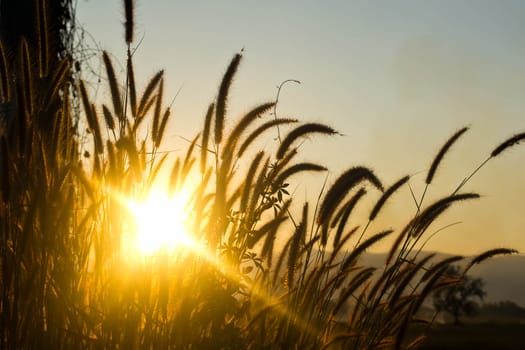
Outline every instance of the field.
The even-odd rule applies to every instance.
[[[173,126],[171,104],[164,94],[164,71],[158,71],[143,87],[136,83],[133,50],[133,1],[125,1],[125,71],[119,73],[113,53],[100,52],[107,100],[100,104],[72,55],[58,55],[49,39],[54,31],[47,27],[47,1],[37,1],[35,44],[23,37],[12,47],[0,39],[0,194],[0,349],[416,349],[423,329],[413,329],[407,338],[406,332],[421,307],[437,291],[464,284],[471,268],[493,257],[518,253],[512,248],[494,248],[471,258],[460,256],[441,257],[423,250],[427,241],[448,226],[436,225],[447,211],[481,198],[478,193],[465,191],[465,185],[485,164],[525,139],[523,131],[503,141],[450,192],[432,195],[435,174],[445,170],[442,161],[469,127],[460,128],[442,144],[420,184],[424,191],[413,197],[411,218],[398,228],[376,221],[401,187],[412,191],[413,176],[406,175],[384,183],[369,166],[350,163],[347,169],[328,181],[326,166],[301,160],[301,143],[313,136],[339,136],[339,131],[325,124],[280,117],[277,113],[277,100],[259,104],[239,117],[228,111],[229,92],[243,57],[243,50],[233,56],[203,119],[201,132],[189,141],[184,149],[171,153],[161,148]],[[522,348],[524,343],[514,343],[524,326],[500,327],[465,326],[432,328],[425,348],[496,348]],[[322,191],[311,200],[293,192],[298,176],[315,176],[327,179]],[[363,264],[362,256],[384,240],[388,242],[388,253],[379,267]],[[451,275],[449,268],[464,261],[461,274]],[[354,208],[366,208],[366,215],[356,215]],[[260,140],[268,140],[268,146],[260,147]],[[277,140],[268,134],[277,130]]]
[[[453,350],[467,349],[492,350],[504,350],[525,349],[525,324],[465,324],[460,326],[446,325],[436,325],[425,331],[419,327],[411,330],[414,334],[419,334],[423,331],[428,337],[426,341],[420,348],[424,350],[450,349]]]

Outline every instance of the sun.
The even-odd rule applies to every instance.
[[[133,215],[135,223],[134,245],[143,255],[152,256],[161,253],[169,253],[181,245],[186,246],[193,246],[193,241],[186,227],[187,215],[187,205],[189,197],[182,193],[171,196],[161,193],[151,193],[145,201],[131,201],[127,204]]]

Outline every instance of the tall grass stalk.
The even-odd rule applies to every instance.
[[[463,257],[438,260],[434,254],[421,254],[421,242],[433,234],[428,230],[447,210],[478,195],[460,192],[462,187],[486,162],[473,172],[452,193],[427,205],[424,194],[416,200],[418,211],[403,228],[384,230],[371,226],[395,192],[407,184],[410,178],[404,176],[385,191],[379,177],[368,166],[351,166],[321,192],[316,203],[296,203],[296,197],[287,192],[293,180],[327,169],[320,164],[297,161],[297,139],[310,136],[338,134],[331,126],[276,117],[276,101],[262,104],[227,124],[229,92],[243,55],[237,53],[227,68],[215,101],[208,106],[201,131],[181,153],[160,155],[158,150],[165,140],[171,108],[164,106],[164,74],[161,70],[152,77],[141,94],[135,85],[133,58],[130,48],[133,37],[133,1],[125,1],[126,16],[127,70],[123,89],[109,53],[102,53],[111,100],[100,106],[90,98],[88,87],[81,81],[73,88],[65,73],[72,62],[65,58],[56,68],[47,69],[47,58],[55,54],[45,41],[45,18],[39,18],[39,47],[31,48],[23,39],[15,60],[8,61],[0,41],[0,95],[2,106],[0,137],[0,256],[2,280],[0,287],[0,348],[221,348],[228,349],[311,348],[315,349],[414,348],[423,341],[421,336],[410,343],[404,336],[420,306],[433,291],[458,282],[444,277],[444,271]],[[137,229],[128,203],[148,198],[166,166],[171,169],[166,193],[175,196],[186,189],[191,197],[183,211],[194,243],[159,250],[152,255],[138,253],[133,241]],[[379,269],[363,265],[361,256],[386,239],[393,239],[387,262]],[[454,143],[466,131],[466,127],[454,134],[436,156],[424,183],[429,186],[441,161]],[[369,196],[380,196],[365,220],[352,213]],[[267,149],[259,149],[255,141],[274,130],[283,141]],[[499,248],[483,253],[471,260],[466,269],[495,255],[515,253],[513,249]],[[525,138],[519,133],[496,147],[488,159],[494,158]],[[68,94],[79,90],[84,110],[77,116]],[[88,130],[88,143],[79,137],[83,124]],[[267,118],[273,108],[274,118]]]

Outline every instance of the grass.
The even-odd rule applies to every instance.
[[[229,91],[243,54],[235,55],[225,73],[217,95],[205,114],[202,130],[183,152],[171,158],[159,152],[170,117],[170,108],[163,104],[164,79],[162,70],[152,77],[141,94],[135,84],[133,58],[129,49],[132,40],[133,18],[126,18],[127,72],[124,78],[117,77],[109,54],[102,53],[111,99],[110,105],[95,105],[83,81],[73,84],[66,76],[73,62],[65,57],[56,71],[38,72],[52,52],[40,55],[22,41],[15,59],[8,62],[0,45],[0,92],[2,103],[14,112],[4,116],[0,141],[1,161],[0,254],[2,274],[1,292],[0,341],[1,348],[220,348],[226,349],[311,348],[319,349],[412,348],[420,346],[421,337],[407,344],[406,333],[423,301],[436,290],[459,282],[444,275],[446,268],[462,257],[457,257],[436,261],[433,255],[419,256],[425,239],[432,234],[431,225],[453,206],[479,198],[476,193],[462,193],[461,188],[479,168],[466,178],[453,193],[429,204],[423,195],[415,200],[418,209],[406,226],[392,230],[378,230],[372,225],[395,192],[410,181],[406,176],[387,187],[372,170],[364,166],[351,166],[321,192],[317,203],[299,203],[286,189],[299,174],[325,172],[323,165],[297,162],[299,140],[307,136],[337,134],[331,126],[266,116],[276,107],[274,102],[260,103],[226,129]],[[173,194],[186,189],[192,195],[185,212],[194,243],[150,256],[135,256],[129,248],[134,228],[126,202],[147,198],[165,168],[171,169],[166,192]],[[389,236],[393,241],[388,258],[380,269],[360,265],[360,255]],[[427,187],[450,148],[467,129],[460,129],[440,149],[426,177]],[[369,193],[380,197],[364,223],[350,215]],[[287,131],[273,150],[257,149],[255,141],[271,130]],[[488,160],[525,139],[521,133],[496,146]],[[468,266],[514,250],[499,248],[479,255]],[[72,96],[80,96],[83,111],[72,109]],[[132,2],[126,2],[126,15],[133,16]],[[83,127],[87,129],[87,143],[82,142]]]
[[[418,334],[422,332],[427,336],[427,340],[420,348],[426,350],[437,349],[467,349],[494,350],[498,349],[507,350],[522,349],[525,345],[523,338],[523,333],[525,326],[521,324],[464,324],[459,326],[447,325],[438,325],[426,330],[416,327],[410,330],[410,333]]]

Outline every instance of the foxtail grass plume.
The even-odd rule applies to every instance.
[[[103,115],[108,129],[113,131],[115,128],[115,122],[112,115],[110,110],[108,109],[106,105],[103,105]]]
[[[39,75],[40,78],[47,76],[48,72],[49,50],[48,43],[47,16],[46,11],[46,0],[37,0],[35,3],[36,10],[35,12],[37,37],[38,53]]]
[[[256,230],[254,232],[247,240],[247,245],[250,249],[254,247],[263,237],[271,232],[276,232],[282,224],[288,220],[288,217],[280,217],[278,216],[265,224]]]
[[[171,111],[169,107],[164,111],[157,133],[157,136],[155,140],[155,147],[158,148],[162,142],[166,127],[168,122],[171,115]]]
[[[332,222],[332,228],[339,222],[335,235],[333,239],[333,244],[334,250],[339,244],[339,242],[348,221],[349,217],[356,205],[363,196],[367,193],[365,189],[361,188],[348,202],[341,210],[334,220]],[[325,224],[324,229],[327,229],[327,226]]]
[[[131,44],[133,40],[134,30],[134,1],[132,0],[124,0],[125,18],[125,42],[129,45]]]
[[[249,125],[262,115],[272,108],[275,104],[273,101],[268,103],[264,103],[255,107],[244,116],[240,120],[229,134],[224,147],[223,152],[223,158],[227,155],[234,155],[234,147],[238,141],[242,133],[247,129]]]
[[[156,94],[154,110],[151,134],[152,132],[152,139],[154,143],[156,143],[159,135],[158,134],[160,123],[161,122],[160,117],[161,119],[162,102],[164,91],[164,79],[162,78],[159,83],[158,88],[158,93]]]
[[[298,121],[297,119],[279,118],[280,119],[275,119],[267,122],[263,124],[257,128],[252,132],[249,135],[243,142],[239,148],[236,156],[241,157],[248,147],[255,139],[266,131],[271,129],[280,125],[290,124],[293,123],[297,123]]]
[[[129,99],[132,116],[135,117],[137,116],[137,96],[135,79],[134,68],[133,64],[132,57],[127,58],[127,80],[128,84]]]
[[[425,210],[422,211],[420,215],[416,217],[411,228],[411,232],[412,236],[417,237],[424,233],[429,226],[445,211],[455,202],[474,199],[478,199],[480,197],[479,194],[473,193],[464,193],[447,196],[441,199],[428,206]]]
[[[200,137],[200,134],[197,134],[191,141],[190,145],[187,150],[184,159],[182,168],[182,172],[181,174],[184,179],[186,179],[188,174],[190,171],[194,162],[195,162],[195,157],[193,157],[193,155],[197,142],[197,141]]]
[[[314,163],[305,162],[303,163],[299,163],[289,167],[279,174],[274,183],[276,187],[284,183],[284,181],[294,174],[301,172],[311,171],[318,172],[325,171],[329,170],[325,167]]]
[[[402,186],[408,181],[410,177],[409,176],[405,176],[399,180],[386,190],[382,195],[373,208],[369,216],[369,221],[373,221],[378,214],[381,209],[389,198]]]
[[[135,174],[137,178],[140,176],[140,172],[141,170],[139,154],[135,144],[129,137],[124,137],[119,139],[116,143],[117,148],[124,150],[128,155],[130,163],[130,168]]]
[[[343,270],[347,269],[355,263],[360,255],[366,251],[370,247],[377,243],[379,241],[391,234],[394,230],[385,230],[370,237],[363,242],[350,252],[350,253],[345,259],[341,268]]]
[[[92,112],[87,116],[89,116],[88,121],[89,128],[91,129],[94,139],[94,141],[95,153],[100,154],[104,153],[103,152],[103,146],[104,144],[102,140],[102,130],[101,130],[96,111],[96,108],[94,104],[91,104],[91,108]]]
[[[357,167],[352,167],[341,175],[327,192],[320,206],[317,218],[317,222],[322,225],[328,225],[330,221],[332,214],[339,205],[350,190],[363,181],[367,181],[377,188],[383,191],[383,186],[379,180],[370,169],[359,166]],[[324,246],[327,242],[326,230],[325,233],[321,238],[321,244]]]
[[[116,116],[122,124],[124,123],[123,118],[123,109],[121,96],[117,78],[110,58],[108,53],[105,50],[103,53],[103,59],[105,66],[111,94],[114,112]]]
[[[430,184],[434,177],[437,169],[439,165],[443,159],[445,155],[451,147],[457,140],[462,135],[468,130],[468,127],[464,127],[451,136],[447,141],[442,147],[434,159],[428,172],[426,179],[426,184]]]
[[[93,111],[91,108],[91,104],[85,84],[82,80],[79,84],[80,95],[84,108],[86,119],[87,117],[88,125],[90,118],[92,121],[93,117],[92,115]]]
[[[488,259],[498,255],[507,255],[516,254],[519,252],[518,251],[514,249],[504,248],[494,248],[496,249],[491,249],[481,254],[480,254],[471,260],[471,261],[464,270],[464,274],[465,273],[469,270],[475,265],[480,263]]]
[[[237,53],[234,57],[230,63],[224,75],[220,86],[216,104],[215,116],[214,133],[214,140],[216,144],[220,144],[222,140],[224,128],[225,117],[227,108],[228,98],[229,89],[232,83],[235,74],[239,66],[243,54]]]
[[[491,157],[495,157],[497,156],[507,149],[515,145],[520,143],[521,141],[525,140],[525,132],[521,133],[519,133],[508,139],[495,148],[491,153]]]
[[[303,207],[302,218],[300,222],[297,226],[295,231],[291,239],[290,249],[289,249],[287,277],[288,284],[288,288],[292,290],[294,279],[294,273],[297,265],[297,261],[301,245],[303,242],[307,227],[308,217],[308,203],[305,203]]]
[[[201,153],[200,160],[200,170],[202,174],[206,171],[207,162],[208,148],[210,132],[212,119],[214,111],[215,105],[214,103],[211,103],[208,108],[206,114],[202,133],[200,149]]]
[[[298,139],[309,134],[318,133],[322,134],[331,135],[337,134],[337,131],[330,127],[326,125],[317,123],[306,123],[296,128],[289,133],[287,135],[283,140],[280,145],[276,153],[276,157],[279,159],[282,159],[293,143]]]
[[[137,118],[142,118],[146,114],[154,100],[151,96],[163,77],[165,71],[160,70],[152,77],[148,83],[140,100],[138,107],[137,114]]]

